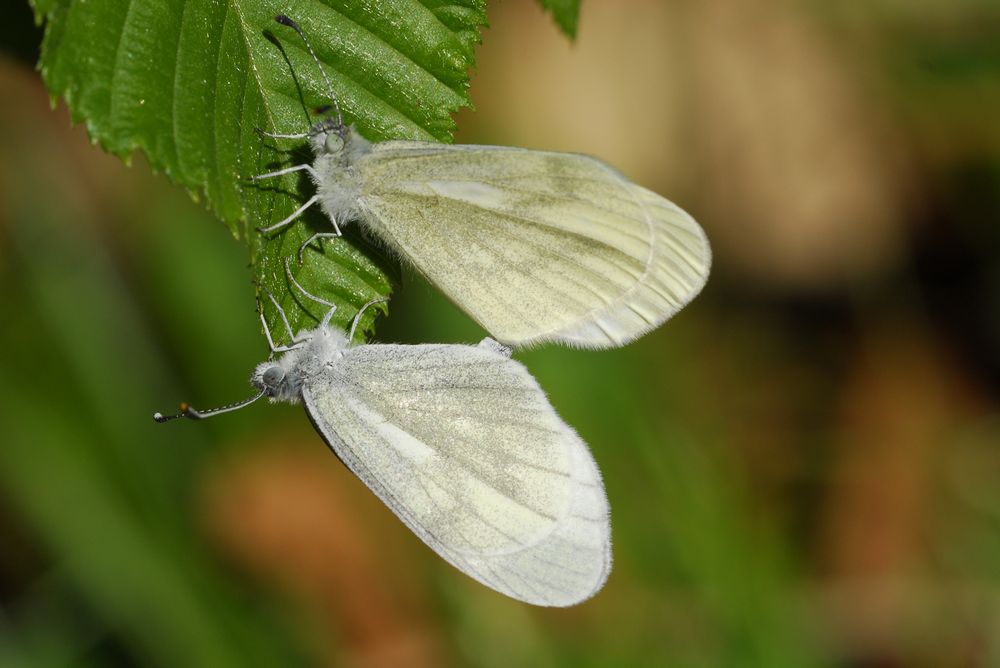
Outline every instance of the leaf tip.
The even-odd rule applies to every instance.
[[[575,41],[577,33],[581,0],[539,0],[539,4],[547,11],[551,14],[554,20],[561,31],[570,41]]]

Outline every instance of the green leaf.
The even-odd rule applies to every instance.
[[[555,21],[564,34],[572,40],[576,37],[580,5],[580,0],[538,0],[540,5],[545,9],[551,12]]]
[[[248,180],[254,175],[313,160],[303,142],[263,139],[254,129],[285,133],[304,132],[316,119],[307,111],[330,102],[326,85],[298,35],[273,21],[276,14],[288,14],[302,26],[330,77],[345,118],[370,140],[407,139],[450,141],[455,125],[450,114],[468,104],[468,74],[486,17],[483,0],[390,0],[374,3],[358,0],[296,0],[290,3],[225,0],[33,0],[34,11],[47,22],[40,68],[51,95],[65,98],[75,122],[85,122],[91,137],[107,150],[128,160],[133,151],[143,151],[151,165],[204,199],[235,235],[247,239],[254,278],[267,320],[277,340],[288,340],[277,311],[266,296],[270,292],[283,306],[294,330],[314,327],[327,308],[303,297],[286,279],[283,262],[290,257],[292,272],[308,291],[339,306],[333,322],[344,328],[364,302],[390,294],[395,264],[350,225],[344,239],[326,240],[307,251],[301,268],[295,259],[296,250],[314,232],[332,229],[318,207],[281,232],[265,237],[255,230],[284,219],[313,194],[313,185],[299,174],[257,183]],[[376,313],[370,311],[361,328],[369,332]]]

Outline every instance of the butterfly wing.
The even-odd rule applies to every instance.
[[[707,281],[711,251],[701,226],[673,203],[631,182],[605,163],[583,155],[486,146],[452,146],[418,142],[389,142],[378,144],[357,165],[366,224],[500,341],[514,346],[552,341],[589,348],[620,346],[658,326],[691,300]]]
[[[447,561],[484,584],[511,597],[537,605],[568,606],[592,596],[605,583],[610,567],[610,530],[607,501],[598,469],[585,443],[558,417],[532,375],[489,339],[479,346],[441,345],[371,345],[352,347],[333,367],[307,381],[302,394],[310,419],[341,460],[416,534]]]

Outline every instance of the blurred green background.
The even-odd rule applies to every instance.
[[[600,353],[545,348],[520,354],[567,421],[589,442],[604,475],[612,507],[615,569],[597,598],[569,610],[536,609],[503,598],[458,573],[423,546],[331,456],[297,407],[260,405],[204,423],[154,424],[149,415],[185,399],[202,407],[246,397],[249,371],[267,352],[255,315],[245,248],[184,193],[150,172],[140,155],[129,168],[91,145],[60,103],[53,112],[33,66],[40,38],[27,7],[15,7],[3,28],[0,75],[0,666],[1000,666],[1000,6],[989,0],[873,0],[863,3],[702,0],[589,1],[583,5],[578,42],[570,46],[532,2],[493,3],[471,93],[478,109],[459,114],[460,141],[579,151],[596,155],[691,211],[705,226],[717,255],[706,292],[666,326],[625,349]],[[420,280],[405,272],[378,340],[472,342],[483,332]]]

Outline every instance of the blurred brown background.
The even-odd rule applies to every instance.
[[[471,91],[477,110],[460,113],[458,141],[568,150],[596,155],[690,211],[706,228],[716,254],[706,292],[666,326],[625,349],[598,353],[545,348],[519,355],[591,447],[606,479],[612,510],[616,565],[606,589],[581,607],[558,611],[530,608],[484,589],[436,558],[331,457],[297,408],[263,405],[205,423],[154,425],[148,415],[181,399],[216,405],[244,396],[251,366],[264,357],[243,246],[177,188],[150,173],[140,155],[130,168],[92,147],[61,104],[53,112],[33,66],[38,38],[23,7],[4,31],[0,116],[0,425],[0,665],[701,666],[1000,666],[1000,17],[1000,7],[986,0],[842,3],[700,0],[584,1],[577,43],[569,44],[533,2],[494,2]],[[476,341],[483,333],[421,281],[407,273],[377,336],[383,341]]]

